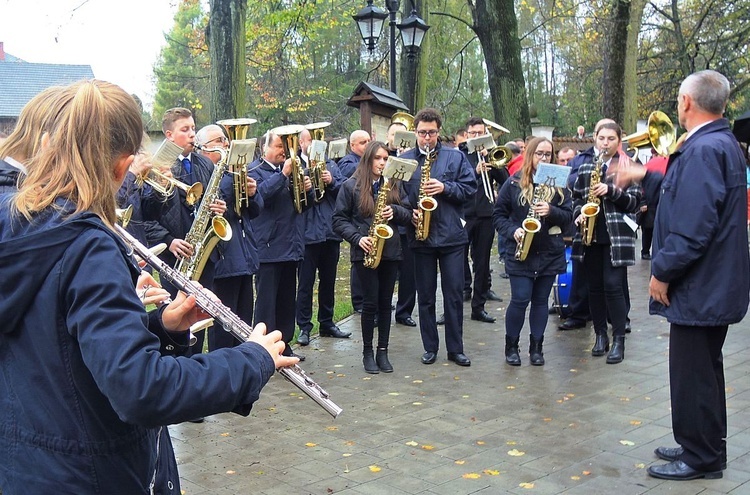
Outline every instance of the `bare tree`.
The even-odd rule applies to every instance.
[[[245,61],[246,57],[245,40],[245,24],[247,9],[247,2],[243,0],[210,0],[210,14],[206,37],[208,42],[211,65],[210,77],[212,90],[211,95],[210,116],[212,121],[228,118],[245,117],[245,107],[246,70]]]

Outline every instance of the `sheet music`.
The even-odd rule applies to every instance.
[[[555,165],[547,163],[539,163],[537,170],[533,178],[534,184],[546,184],[552,187],[566,187],[567,183],[567,179],[570,173],[570,167],[561,165]]]
[[[334,160],[343,157],[346,153],[347,139],[340,139],[338,140],[330,141],[328,147],[328,157]]]
[[[488,134],[473,138],[467,140],[467,147],[469,153],[479,152],[483,150],[489,150],[495,147],[496,145],[492,136]]]
[[[416,134],[412,131],[399,130],[395,132],[393,146],[397,149],[408,149],[416,147]]]
[[[230,146],[229,155],[227,162],[228,166],[232,167],[236,167],[248,164],[254,160],[254,156],[257,140],[255,138],[247,140],[233,140]]]
[[[156,169],[171,168],[179,156],[183,152],[182,148],[171,141],[165,139],[160,145],[159,147],[152,157],[151,162]]]
[[[387,160],[385,168],[382,175],[391,179],[396,179],[405,181],[409,180],[414,172],[417,168],[418,162],[412,159],[407,159],[391,156],[389,156]]]
[[[326,154],[327,144],[325,141],[317,140],[313,140],[311,143],[308,156],[311,161],[322,162],[326,160]]]

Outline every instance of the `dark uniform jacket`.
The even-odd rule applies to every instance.
[[[340,159],[337,164],[342,175],[346,178],[350,178],[356,169],[361,159],[361,157],[352,152],[350,152]]]
[[[436,148],[437,156],[431,166],[430,177],[441,181],[445,187],[443,193],[434,196],[438,203],[437,207],[431,214],[430,228],[428,238],[424,241],[416,241],[414,227],[410,224],[407,231],[410,249],[459,246],[468,243],[468,238],[463,225],[464,205],[473,198],[476,188],[475,173],[463,152],[456,149],[442,146],[439,142]],[[405,186],[408,202],[411,208],[417,208],[422,167],[426,157],[420,150],[415,148],[404,153],[401,157],[407,159],[417,159],[419,166]]]
[[[700,128],[670,157],[661,187],[661,194],[656,215],[653,243],[652,273],[659,281],[670,283],[668,292],[670,305],[666,307],[652,300],[649,313],[663,316],[672,323],[690,326],[721,326],[740,322],[747,312],[750,288],[750,262],[748,254],[746,174],[744,157],[725,119],[719,119]]]
[[[365,253],[359,246],[359,241],[364,237],[368,237],[373,217],[362,218],[358,207],[360,195],[359,190],[355,187],[356,181],[353,177],[344,182],[338,197],[335,212],[333,218],[333,227],[335,232],[351,244],[350,256],[351,262],[362,261]],[[402,255],[399,236],[394,226],[390,225],[394,233],[385,243],[382,254],[381,259],[390,261],[402,259]],[[411,222],[411,210],[400,205],[392,204],[393,216],[390,223],[405,225]],[[401,188],[402,183],[398,181],[392,186]],[[377,202],[376,194],[373,201]]]
[[[11,192],[16,190],[18,175],[19,177],[20,170],[4,160],[0,159],[0,194],[7,192]]]
[[[562,197],[558,190],[549,202],[551,214],[539,219],[542,226],[539,232],[534,234],[527,258],[523,261],[517,261],[512,254],[506,258],[506,271],[511,275],[533,277],[565,273],[567,265],[565,257],[565,245],[562,232],[572,221],[572,203],[569,190],[564,187]],[[519,183],[521,172],[518,172],[503,185],[494,208],[493,221],[500,238],[505,244],[506,253],[516,253],[517,243],[513,236],[529,213],[529,204],[521,205],[519,201],[521,190]]]
[[[476,152],[469,153],[466,143],[460,143],[459,148],[465,155],[475,173],[476,187],[476,191],[473,198],[467,201],[464,211],[466,218],[491,218],[493,215],[494,202],[490,202],[485,194],[482,182],[482,176],[475,171],[478,164],[478,156]],[[496,192],[505,182],[509,178],[507,168],[498,169],[489,167],[488,174],[492,190]]]
[[[341,237],[336,234],[332,227],[332,219],[336,204],[336,200],[342,185],[346,178],[342,175],[338,166],[332,160],[328,160],[326,163],[327,170],[332,174],[332,182],[326,185],[324,196],[320,202],[314,202],[314,204],[303,212],[305,227],[305,232],[304,239],[305,245],[321,243],[327,241],[341,241]]]

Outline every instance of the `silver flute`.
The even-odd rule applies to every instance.
[[[140,257],[153,268],[158,271],[163,279],[167,280],[186,294],[195,296],[197,305],[207,313],[220,322],[225,330],[231,332],[235,337],[244,342],[249,341],[252,328],[227,307],[207,295],[196,282],[166,264],[118,224],[114,225],[115,230],[127,245]],[[306,374],[302,368],[296,365],[279,368],[278,372],[312,399],[335,419],[338,415],[344,410],[331,400],[329,394]]]

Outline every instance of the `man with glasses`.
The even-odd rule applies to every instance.
[[[470,366],[471,362],[464,353],[463,342],[463,308],[462,297],[464,264],[463,259],[468,238],[462,222],[464,204],[471,199],[476,191],[475,174],[465,155],[458,150],[442,146],[438,138],[442,123],[441,115],[435,109],[425,108],[417,113],[414,120],[418,147],[403,154],[404,158],[418,160],[419,168],[405,185],[405,192],[413,209],[413,225],[408,228],[409,247],[413,250],[417,286],[420,330],[425,352],[421,359],[424,364],[436,363],[439,346],[439,338],[436,321],[436,297],[438,264],[440,269],[445,318],[445,335],[448,359],[461,366]],[[432,212],[428,237],[422,241],[416,239],[415,230],[418,214],[418,200],[422,187],[424,193],[437,201],[438,207]],[[422,184],[425,160],[429,152],[431,156],[431,167],[429,179]]]
[[[469,240],[465,250],[464,283],[464,300],[471,300],[471,319],[492,324],[497,320],[486,312],[485,307],[486,300],[503,301],[491,290],[490,263],[490,253],[494,237],[494,230],[492,219],[494,201],[490,201],[481,185],[482,174],[486,173],[490,188],[494,192],[508,179],[508,173],[506,169],[493,168],[486,165],[487,150],[477,152],[468,149],[467,144],[462,144],[459,148],[466,156],[475,173],[475,179],[477,183],[477,192],[465,204],[464,212],[466,221],[465,229]],[[467,137],[472,139],[488,134],[482,117],[471,117],[466,124]],[[473,295],[472,292],[472,279],[468,261],[470,253],[473,269]]]

